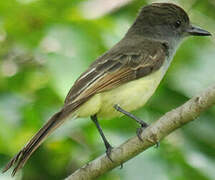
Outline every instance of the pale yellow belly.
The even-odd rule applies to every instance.
[[[97,114],[98,117],[105,118],[111,118],[124,115],[121,113],[116,111],[113,107],[116,103],[117,104],[122,108],[129,112],[138,108],[144,105],[153,94],[160,82],[163,76],[163,72],[161,67],[161,69],[155,72],[150,75],[137,80],[132,81],[118,87],[109,91],[103,92],[95,95],[87,102],[81,106],[77,112],[78,116],[80,117],[84,117],[92,115]]]

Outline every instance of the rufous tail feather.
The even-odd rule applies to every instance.
[[[62,110],[53,115],[49,120],[37,133],[27,144],[21,151],[19,151],[17,155],[13,158],[10,161],[3,170],[3,172],[8,171],[6,170],[10,169],[15,163],[16,165],[12,173],[12,176],[14,176],[19,169],[23,167],[26,162],[30,157],[32,153],[36,150],[45,139],[51,133],[58,127],[63,123],[68,115],[68,113],[65,113],[64,109],[62,109]]]

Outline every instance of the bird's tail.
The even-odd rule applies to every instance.
[[[4,172],[11,168],[15,163],[16,165],[12,173],[12,176],[14,176],[19,169],[22,168],[31,155],[40,145],[45,139],[51,133],[58,127],[63,123],[68,115],[68,113],[65,113],[64,109],[62,109],[62,110],[53,115],[49,120],[37,133],[27,144],[15,157],[10,160],[10,161],[6,166],[3,171]]]

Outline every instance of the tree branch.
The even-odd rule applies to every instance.
[[[175,130],[181,127],[185,124],[193,120],[199,116],[201,112],[205,111],[215,103],[215,85],[214,85],[197,96],[191,99],[181,106],[167,113],[158,120],[145,129],[141,135],[143,142],[140,141],[136,136],[131,138],[121,145],[117,147],[112,150],[111,157],[114,162],[112,162],[107,158],[105,154],[90,162],[85,165],[79,169],[69,176],[66,180],[83,180],[94,179],[99,176],[116,167],[137,155],[158,142]]]

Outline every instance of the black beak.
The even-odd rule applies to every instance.
[[[187,29],[187,33],[190,35],[197,36],[209,36],[213,35],[209,32],[198,27],[192,25]]]

